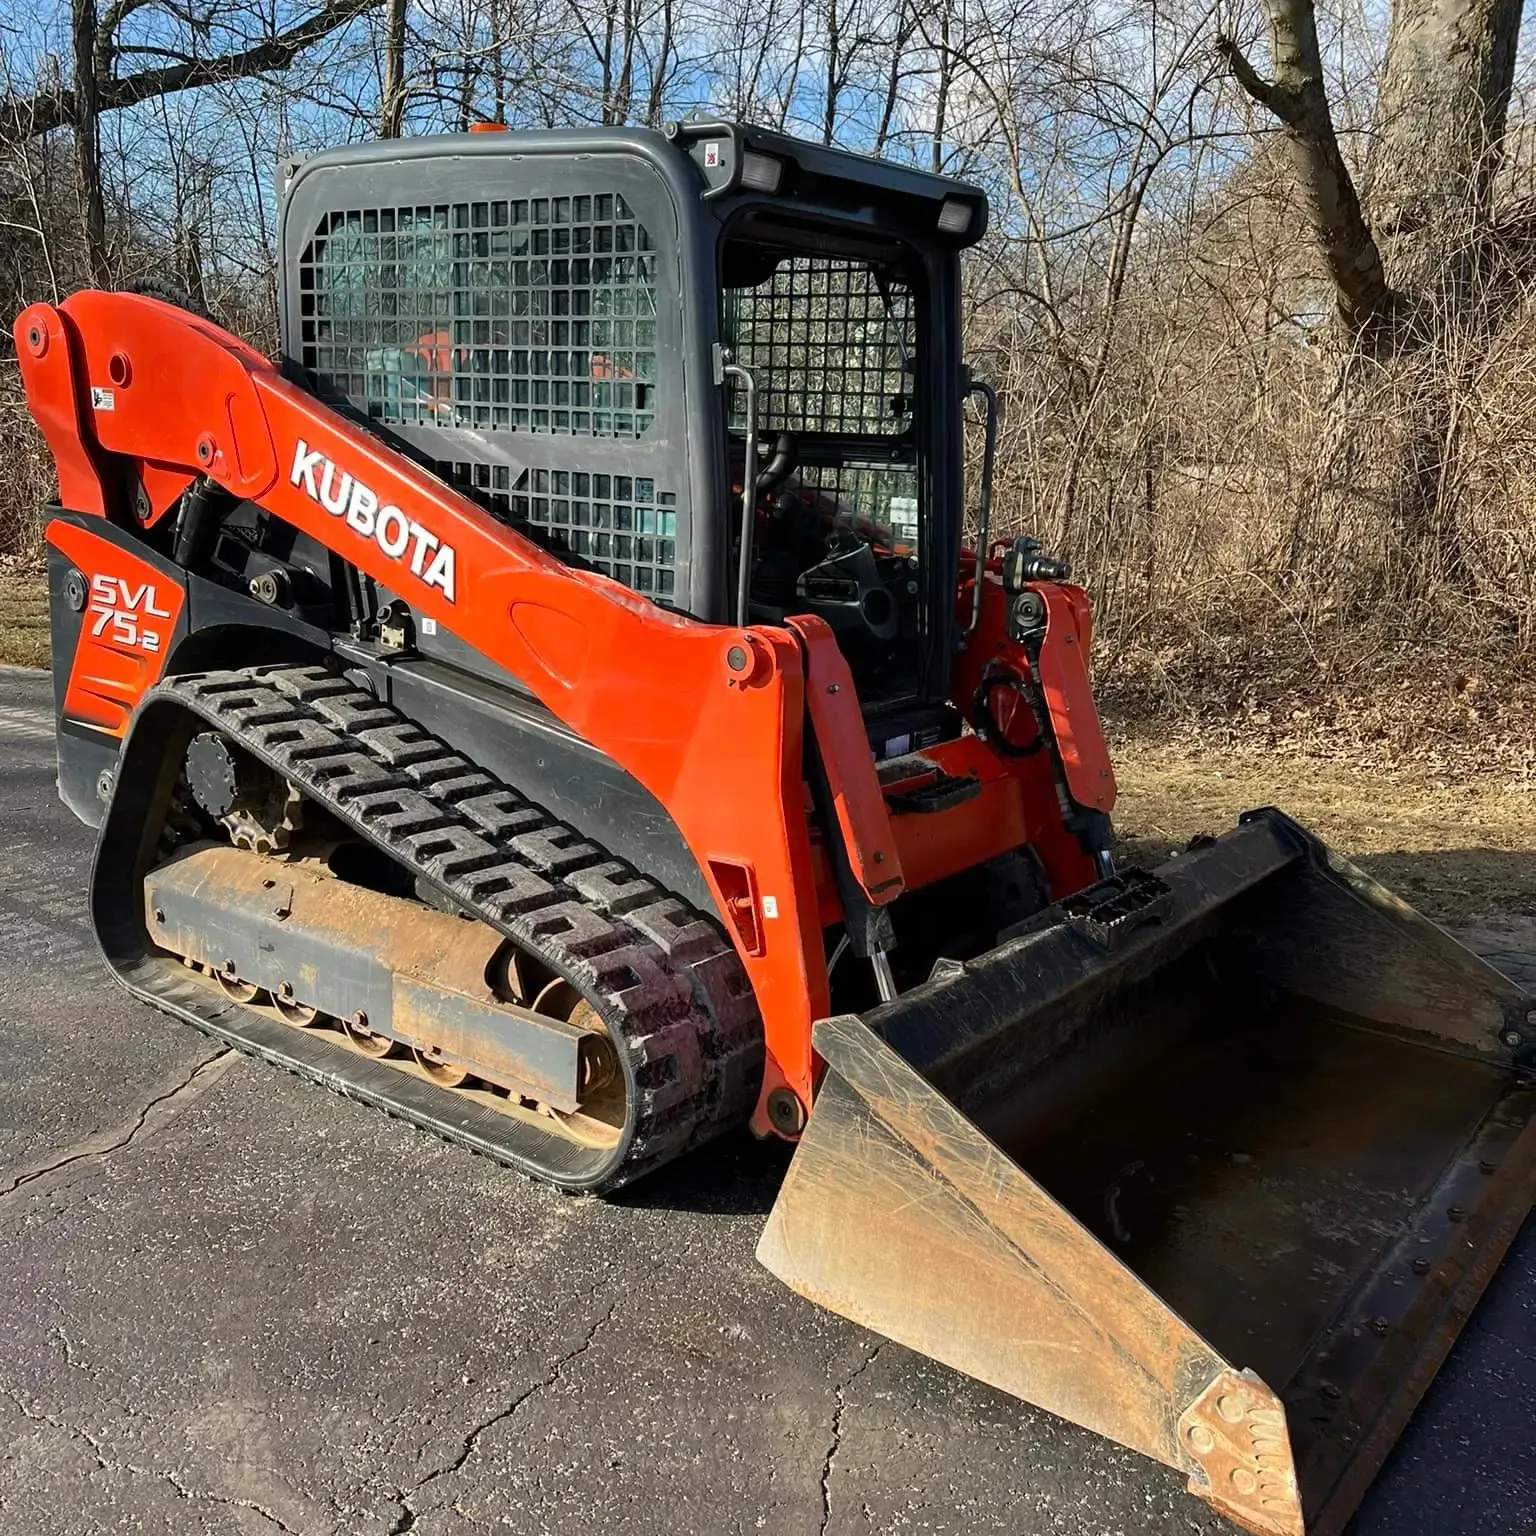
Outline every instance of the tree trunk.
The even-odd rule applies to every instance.
[[[944,167],[944,144],[950,98],[954,83],[955,61],[952,46],[952,12],[950,4],[945,0],[940,17],[938,44],[938,66],[934,105],[930,160],[930,169],[936,175],[941,174]]]
[[[385,23],[385,55],[380,127],[380,136],[386,140],[402,136],[406,94],[405,82],[406,0],[387,0]]]
[[[100,83],[96,67],[98,24],[95,0],[71,0],[72,46],[76,110],[74,132],[77,172],[80,188],[87,259],[93,281],[100,286],[109,286],[110,277],[101,164],[99,124],[100,108]]]
[[[674,33],[673,0],[662,0],[662,30],[656,56],[651,68],[649,89],[645,117],[646,126],[656,129],[662,128],[667,90],[673,65]]]
[[[838,0],[827,0],[825,16],[827,45],[823,130],[822,135],[823,143],[830,146],[835,140],[841,80],[842,61],[840,51],[841,34]]]
[[[1506,124],[1522,0],[1397,0],[1365,177],[1365,203],[1397,285],[1410,288],[1435,281],[1436,269],[1460,242],[1484,229]]]
[[[1242,88],[1281,121],[1292,144],[1301,196],[1334,286],[1350,350],[1342,364],[1334,406],[1344,417],[1329,430],[1313,491],[1320,499],[1317,516],[1336,527],[1345,519],[1374,526],[1383,596],[1421,598],[1456,573],[1464,557],[1454,498],[1456,428],[1464,390],[1475,375],[1502,310],[1489,261],[1493,186],[1507,121],[1522,0],[1396,0],[1361,198],[1336,140],[1323,86],[1311,0],[1267,0],[1276,79],[1266,82],[1228,39],[1218,42]]]
[[[1522,0],[1396,0],[1365,183],[1365,205],[1394,286],[1406,296],[1404,331],[1385,378],[1400,405],[1385,442],[1391,456],[1385,490],[1401,546],[1415,557],[1408,581],[1453,578],[1462,562],[1463,546],[1451,490],[1455,467],[1455,426],[1460,398],[1487,347],[1501,299],[1491,288],[1486,237],[1492,222],[1492,192],[1506,126]]]

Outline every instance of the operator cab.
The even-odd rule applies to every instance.
[[[964,502],[958,253],[983,233],[986,201],[976,188],[743,125],[694,119],[660,133],[626,129],[448,136],[330,150],[287,169],[282,214],[284,355],[308,384],[559,557],[709,623],[778,623],[799,613],[829,624],[849,664],[879,758],[954,735],[959,721],[947,700]],[[448,633],[414,631],[395,594],[348,585],[353,632],[386,634],[472,669],[485,663]]]
[[[717,218],[718,343],[728,484],[738,514],[728,554],[739,622],[777,623],[801,613],[828,623],[851,670],[877,757],[898,755],[959,730],[946,696],[956,631],[954,607],[965,500],[962,411],[967,382],[960,355],[959,258],[985,229],[986,199],[975,187],[739,125],[691,121],[670,130],[707,182],[703,202]]]

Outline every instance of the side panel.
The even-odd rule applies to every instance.
[[[63,714],[63,704],[83,623],[83,609],[72,609],[65,595],[66,583],[79,574],[74,564],[57,549],[47,548],[50,601],[50,627],[57,762],[57,785],[60,799],[83,823],[98,827],[106,807],[96,788],[103,773],[114,769],[119,745],[117,740],[91,728],[70,722]]]
[[[57,726],[58,786],[61,799],[83,822],[98,826],[105,805],[99,787],[103,775],[114,770],[122,737],[137,701],[163,674],[170,654],[187,633],[184,573],[99,516],[56,513],[47,524],[51,644]]]
[[[90,527],[59,517],[47,525],[46,542],[73,564],[79,580],[65,579],[65,602],[82,612],[82,622],[64,690],[61,714],[68,719],[121,739],[136,702],[162,676],[171,647],[184,631],[185,593],[179,568],[102,522]]]
[[[240,593],[190,574],[102,516],[55,510],[46,529],[50,598],[50,625],[60,798],[83,822],[98,826],[105,806],[99,785],[103,774],[113,772],[129,719],[140,698],[161,676],[223,666],[235,654],[249,662],[310,660],[329,651],[330,637]]]

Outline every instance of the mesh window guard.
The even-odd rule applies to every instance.
[[[880,278],[864,261],[795,254],[784,259],[770,278],[754,287],[729,289],[725,295],[724,332],[736,361],[753,373],[757,382],[761,431],[896,436],[912,427],[912,379],[905,365],[915,346],[913,292],[898,281]],[[744,427],[744,398],[732,391],[732,427]]]
[[[677,499],[674,493],[662,490],[648,477],[529,467],[516,474],[503,465],[447,460],[434,463],[437,473],[511,523],[528,527],[550,551],[599,571],[663,605],[670,606],[675,590]]]
[[[856,529],[863,525],[916,556],[919,546],[919,486],[916,471],[908,466],[846,464],[842,465],[801,465],[795,472],[801,494],[816,498],[816,504],[833,520]]]
[[[650,235],[621,195],[595,194],[337,211],[324,216],[301,262],[300,360],[328,387],[383,424],[641,438],[653,424],[657,380],[656,257]]]

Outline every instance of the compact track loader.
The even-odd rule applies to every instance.
[[[1276,811],[1259,810],[1153,873],[1113,866],[1114,780],[1089,687],[1090,607],[1061,564],[1028,539],[994,546],[987,527],[997,403],[961,363],[959,261],[988,220],[978,189],[734,124],[693,120],[669,130],[462,135],[336,150],[284,168],[280,365],[160,298],[90,291],[22,313],[15,334],[30,405],[58,463],[59,499],[48,524],[60,794],[99,834],[90,902],[109,965],[134,994],[232,1045],[567,1189],[612,1191],[737,1125],[799,1143],[759,1252],[772,1271],[820,1304],[1161,1461],[1251,1532],[1338,1532],[1389,1449],[1533,1201],[1536,1001]],[[964,542],[966,398],[987,427],[975,537]]]

